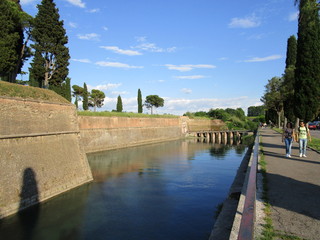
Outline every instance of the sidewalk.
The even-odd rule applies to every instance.
[[[284,144],[281,140],[281,134],[267,128],[260,131],[262,139],[261,139],[264,153],[267,164],[268,195],[272,209],[272,219],[275,230],[299,237],[303,239],[316,240],[320,240],[320,154],[307,148],[307,158],[300,158],[299,155],[298,143],[293,143],[291,158],[286,158]]]

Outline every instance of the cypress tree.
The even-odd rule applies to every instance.
[[[289,68],[291,66],[295,66],[296,62],[297,54],[297,40],[295,36],[293,35],[289,37],[287,43],[286,61],[286,68]]]
[[[137,99],[138,103],[138,113],[142,113],[143,112],[142,97],[141,91],[142,90],[138,89],[138,95]]]
[[[294,112],[297,117],[307,122],[314,119],[319,112],[320,92],[320,30],[319,9],[316,0],[301,0],[299,6],[299,21],[298,30],[297,53],[297,57],[295,73],[294,94]]]
[[[88,97],[89,93],[88,92],[86,83],[84,83],[84,87],[83,88],[84,90],[82,95],[83,97],[83,110],[88,110]]]
[[[294,74],[297,55],[297,42],[296,37],[293,35],[288,39],[287,44],[286,66],[284,77],[283,75],[283,84],[281,90],[284,100],[284,113],[285,117],[289,119],[290,121],[294,121],[294,80],[295,82]]]
[[[38,9],[38,12],[34,20],[34,27],[31,33],[35,43],[31,46],[34,48],[37,55],[35,57],[31,66],[30,72],[36,80],[43,81],[42,87],[49,88],[61,94],[63,86],[66,82],[66,78],[68,74],[68,68],[70,56],[69,55],[69,50],[65,45],[69,42],[63,25],[63,21],[60,21],[59,13],[53,0],[42,0],[41,4],[37,5]]]
[[[116,111],[118,112],[122,112],[123,110],[122,100],[120,95],[119,94],[117,101]]]

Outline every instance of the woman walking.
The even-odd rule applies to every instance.
[[[286,125],[286,126],[283,131],[282,138],[282,143],[284,140],[285,144],[286,152],[286,157],[292,158],[291,157],[291,152],[292,142],[295,141],[295,132],[293,128],[293,124],[290,122],[289,121]]]
[[[306,154],[306,148],[308,139],[308,137],[310,142],[312,141],[311,136],[309,130],[303,121],[301,121],[300,120],[298,129],[299,147],[299,151],[300,157],[307,157]]]

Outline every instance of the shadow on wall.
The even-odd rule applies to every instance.
[[[32,238],[33,231],[37,224],[38,219],[40,210],[39,199],[39,193],[37,184],[36,175],[32,168],[26,168],[23,173],[22,186],[20,197],[20,201],[19,210],[18,214],[20,223],[24,232],[23,236],[24,236],[23,240],[28,240]]]

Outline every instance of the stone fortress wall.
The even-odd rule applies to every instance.
[[[92,180],[92,174],[85,153],[80,144],[80,135],[76,110],[74,106],[70,104],[57,104],[47,102],[0,97],[0,207],[0,218],[7,216],[25,208],[33,205],[88,182]]]

